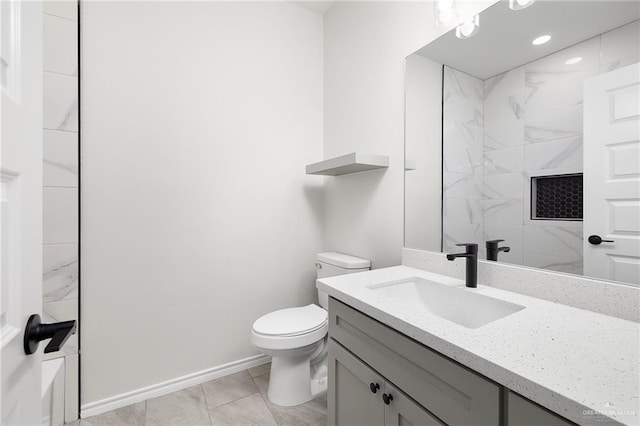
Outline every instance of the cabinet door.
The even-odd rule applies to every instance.
[[[392,398],[386,406],[385,411],[385,426],[442,426],[444,425],[425,409],[389,383],[385,383],[385,394]]]
[[[327,420],[329,425],[346,426],[375,426],[384,424],[384,405],[381,400],[384,388],[384,380],[364,364],[334,341],[329,338],[328,343],[329,374],[328,393],[328,416]],[[375,394],[370,388],[373,383]]]
[[[508,401],[507,405],[508,415],[508,426],[570,426],[575,424],[546,410],[534,403],[512,392],[508,392]]]

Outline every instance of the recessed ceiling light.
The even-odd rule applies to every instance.
[[[551,36],[549,35],[542,35],[533,40],[532,43],[534,45],[541,45],[548,42],[551,38]]]
[[[575,58],[571,58],[566,61],[565,64],[570,65],[576,64],[582,61],[583,58],[581,57],[573,57]]]

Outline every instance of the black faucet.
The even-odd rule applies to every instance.
[[[496,240],[490,240],[486,242],[486,252],[487,260],[492,261],[498,261],[498,252],[509,252],[511,247],[498,247],[499,243],[505,241],[501,239]]]
[[[466,247],[465,253],[447,254],[446,256],[449,261],[452,261],[459,257],[463,257],[466,258],[466,287],[473,288],[477,288],[477,270],[478,244],[474,243],[464,243],[462,244],[456,244],[456,246],[462,246]]]

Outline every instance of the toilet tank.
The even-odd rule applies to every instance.
[[[317,261],[316,265],[317,275],[317,279],[365,271],[370,270],[370,261],[368,260],[345,254],[334,252],[326,252],[317,254]],[[318,290],[318,297],[320,306],[328,310],[328,296],[325,292]]]

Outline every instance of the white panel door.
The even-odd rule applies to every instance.
[[[600,75],[586,81],[584,90],[584,275],[640,285],[640,64],[635,64],[624,68]],[[599,239],[604,241],[598,244]]]
[[[0,113],[1,222],[0,237],[1,242],[0,321],[0,420],[2,425],[30,425],[41,424],[41,356],[37,353],[27,357],[23,348],[24,329],[29,315],[41,312],[42,243],[42,5],[38,2],[2,0],[0,4],[0,34],[1,38],[0,65],[2,91]]]

